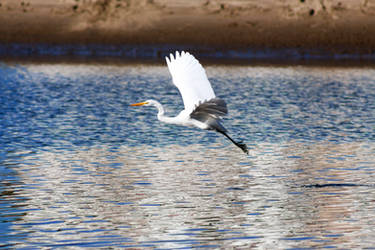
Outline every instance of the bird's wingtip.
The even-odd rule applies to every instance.
[[[165,57],[165,58],[168,65],[171,64],[172,64],[177,60],[184,58],[186,59],[187,58],[192,57],[194,58],[190,53],[183,50],[181,51],[176,50],[174,53],[170,53],[168,58],[168,56]]]
[[[170,61],[173,61],[174,60],[174,56],[171,52],[170,54]]]

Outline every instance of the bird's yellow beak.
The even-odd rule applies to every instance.
[[[149,103],[147,102],[141,102],[139,103],[132,104],[129,106],[141,106]]]

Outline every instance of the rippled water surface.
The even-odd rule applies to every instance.
[[[182,107],[182,100],[172,84],[166,67],[153,65],[17,64],[0,64],[0,220],[0,245],[14,248],[107,247],[176,249],[181,248],[326,248],[375,248],[375,68],[291,66],[287,67],[206,66],[207,72],[217,95],[227,101],[230,112],[223,122],[234,138],[245,140],[251,153],[247,156],[223,137],[212,132],[158,123],[153,107],[128,107],[131,103],[153,98],[163,103],[171,115],[176,115]]]

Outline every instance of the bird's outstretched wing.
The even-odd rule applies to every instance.
[[[186,110],[193,111],[197,105],[211,99],[215,98],[215,95],[204,69],[200,63],[192,55],[187,52],[182,51],[180,54],[177,50],[175,58],[173,54],[170,54],[170,58],[166,57],[167,64],[173,80],[174,85],[178,88],[182,97],[184,104]]]
[[[197,106],[190,115],[190,117],[201,122],[206,124],[209,127],[206,129],[213,129],[219,132],[226,132],[226,130],[221,123],[221,117],[226,115],[228,111],[227,110],[227,106],[224,100],[218,98],[214,98],[214,99],[209,100]]]

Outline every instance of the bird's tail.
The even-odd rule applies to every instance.
[[[222,134],[228,138],[231,142],[241,149],[244,153],[249,154],[247,147],[247,145],[245,143],[239,142],[234,141],[225,131],[223,131],[218,130],[216,131]]]

